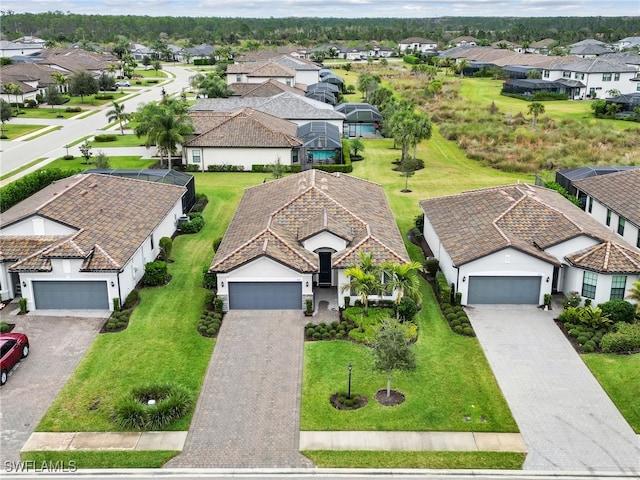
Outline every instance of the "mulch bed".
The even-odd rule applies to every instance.
[[[368,404],[368,398],[363,395],[358,395],[360,399],[360,403],[356,404],[352,406],[346,406],[339,402],[338,397],[338,393],[331,395],[330,400],[331,405],[335,408],[339,410],[353,410],[361,408]]]
[[[374,397],[379,404],[386,406],[395,406],[400,404],[405,401],[405,396],[401,393],[392,389],[389,396],[387,396],[387,389],[381,389],[376,392]]]

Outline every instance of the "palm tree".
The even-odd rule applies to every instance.
[[[3,85],[3,93],[7,94],[7,96],[13,95],[15,96],[16,110],[16,115],[18,115],[20,110],[18,99],[18,96],[23,93],[19,85],[12,82],[9,82]]]
[[[405,296],[414,300],[416,304],[420,304],[422,299],[421,296],[417,274],[422,268],[421,264],[417,262],[410,262],[406,263],[387,263],[382,267],[384,272],[391,278],[384,286],[396,292],[395,305],[396,303],[396,319],[399,320],[399,306],[402,299]]]
[[[360,324],[360,330],[363,331],[363,316],[368,315],[368,297],[374,294],[380,290],[380,284],[379,277],[374,273],[365,271],[358,265],[345,269],[345,274],[349,279],[349,283],[342,287],[342,292],[353,291],[359,296],[363,307]]]
[[[460,76],[460,78],[463,78],[464,74],[464,69],[469,66],[469,63],[467,59],[463,58],[459,60],[459,62],[457,64],[457,68],[459,72]]]
[[[637,281],[632,284],[632,287],[629,294],[626,298],[626,299],[634,301],[636,304],[636,312],[640,314],[640,281]]]
[[[65,93],[63,87],[68,83],[68,79],[67,76],[59,72],[55,72],[51,75],[54,81],[59,88],[59,92],[61,93]]]
[[[113,100],[113,109],[106,112],[107,118],[109,122],[118,121],[121,131],[121,135],[124,135],[123,122],[128,121],[131,115],[128,113],[124,112],[125,107],[124,104],[119,104]]]
[[[537,124],[538,116],[544,113],[545,112],[545,108],[543,104],[539,102],[533,102],[529,105],[528,110],[528,114],[533,115],[532,126],[534,128],[536,128]]]

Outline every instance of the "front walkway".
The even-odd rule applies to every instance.
[[[257,468],[312,467],[312,463],[298,452],[300,404],[303,356],[303,332],[305,321],[302,311],[232,311],[226,314],[204,381],[182,454],[167,462],[166,467],[207,468]]]
[[[545,312],[535,307],[526,305],[484,305],[466,308],[469,318],[527,445],[528,455],[523,467],[526,470],[551,470],[640,472],[640,441],[552,319],[558,311]]]

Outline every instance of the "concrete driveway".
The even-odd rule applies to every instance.
[[[301,311],[231,311],[225,316],[206,375],[182,453],[167,463],[166,468],[260,468],[309,467],[313,464],[298,451],[302,364],[303,360],[303,332],[305,321]]]
[[[26,333],[29,337],[30,347],[29,356],[14,367],[5,386],[0,388],[0,464],[19,460],[19,452],[55,398],[70,376],[103,325],[105,318],[62,317],[27,315],[22,316],[10,315],[6,311],[11,307],[5,307],[2,316],[3,321],[16,324],[14,331]]]
[[[529,305],[484,305],[467,308],[468,313],[479,340],[528,447],[528,455],[524,465],[525,470],[554,470],[640,472],[640,441],[565,337],[553,321],[558,311],[545,312]]]

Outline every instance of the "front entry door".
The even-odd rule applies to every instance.
[[[319,276],[319,286],[331,286],[331,252],[319,252],[319,263],[320,267]]]

